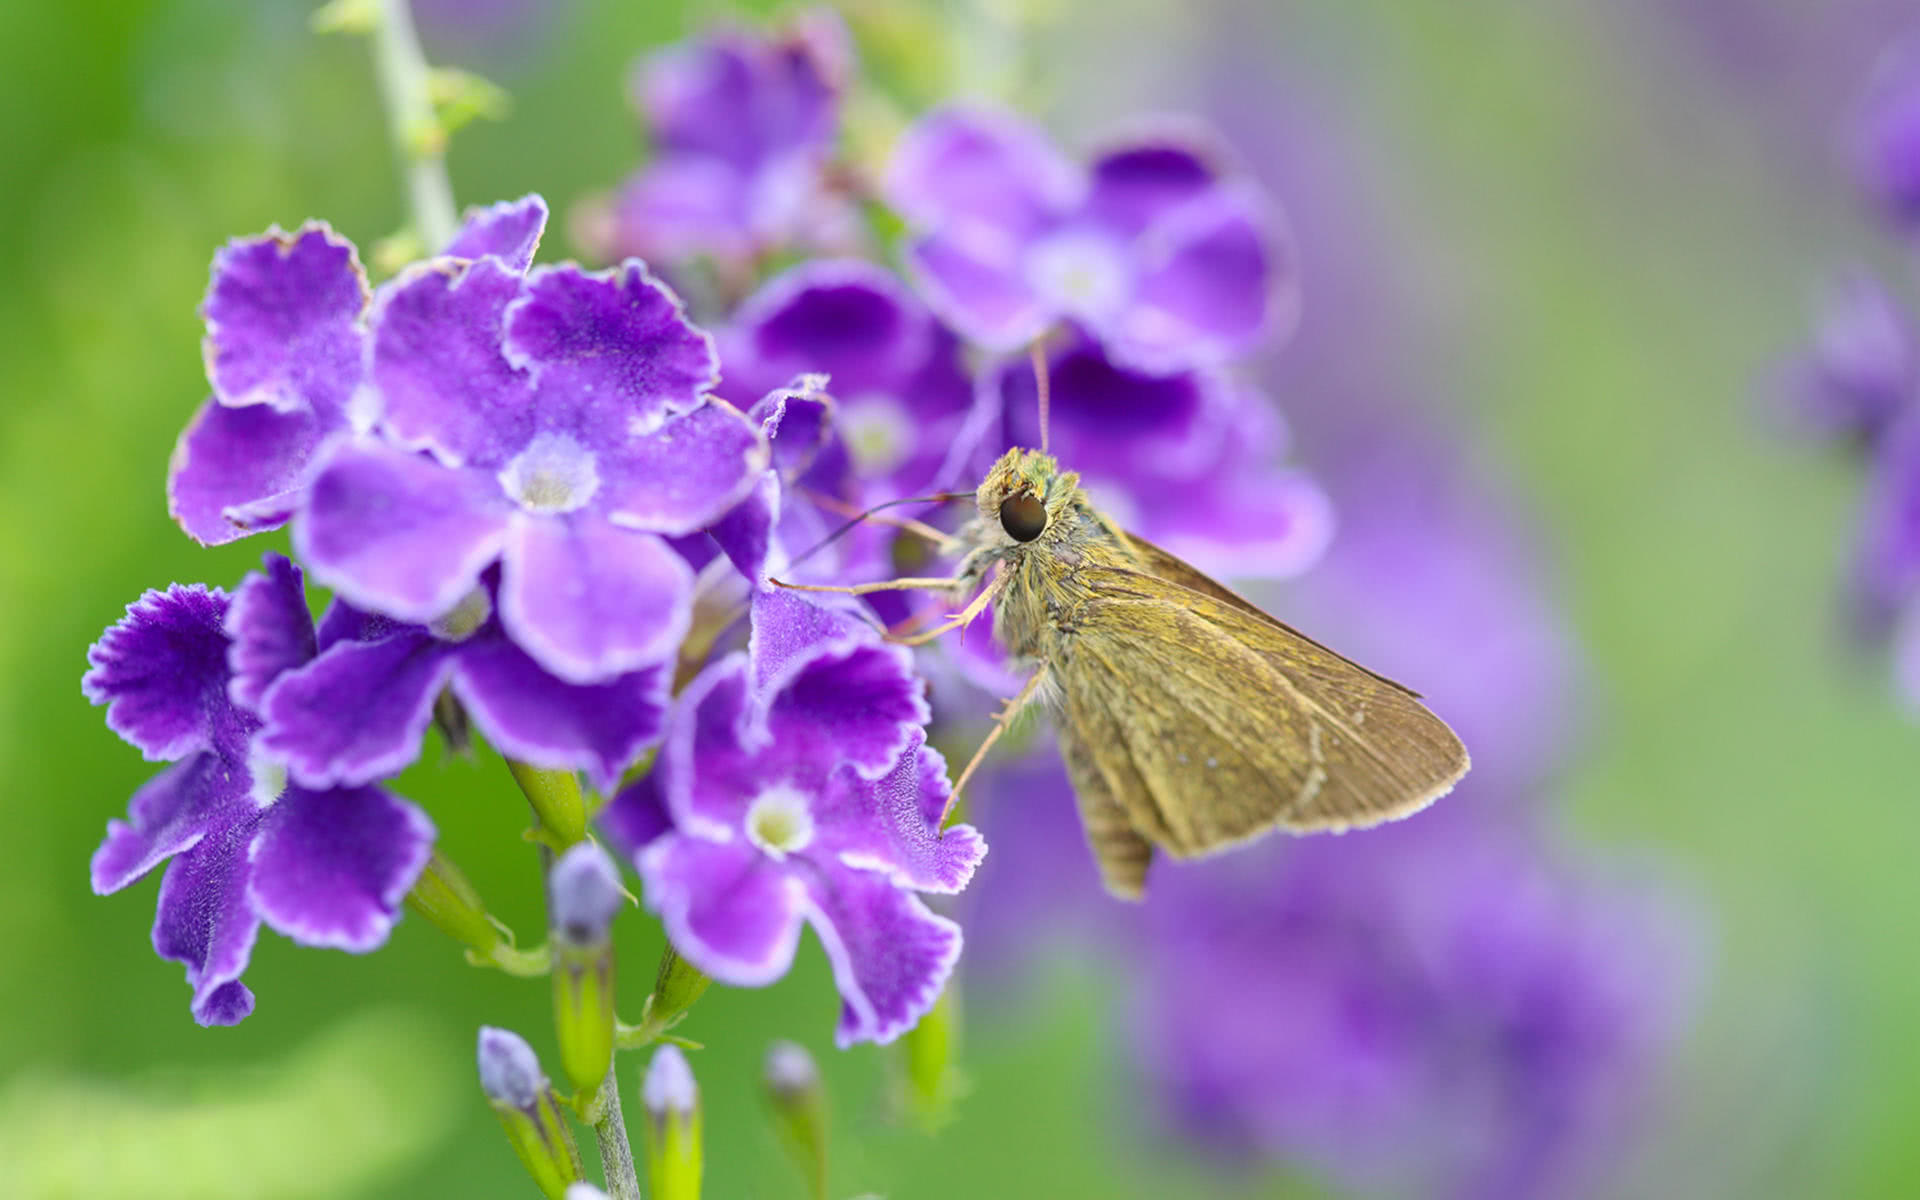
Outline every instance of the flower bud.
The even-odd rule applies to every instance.
[[[654,988],[648,999],[644,1017],[645,1028],[650,1035],[658,1035],[678,1024],[692,1004],[706,991],[711,982],[710,978],[679,955],[669,942],[662,951]]]
[[[644,1080],[642,1098],[646,1113],[646,1153],[653,1200],[699,1200],[702,1171],[701,1116],[697,1085],[684,1053],[670,1042],[655,1052]]]
[[[900,1041],[904,1056],[904,1093],[909,1115],[923,1128],[934,1131],[951,1121],[954,1103],[966,1092],[967,1084],[958,1064],[961,1029],[958,985],[950,981],[934,1005]]]
[[[771,1045],[766,1056],[763,1078],[778,1136],[808,1182],[808,1194],[816,1200],[823,1200],[827,1193],[827,1115],[824,1090],[816,1064],[810,1054],[797,1043],[778,1040]]]
[[[427,865],[407,895],[408,906],[441,931],[472,950],[481,958],[488,958],[503,939],[499,931],[489,919],[483,902],[470,881],[454,863],[436,848],[431,854]]]
[[[564,849],[584,840],[586,836],[587,812],[578,777],[573,771],[541,768],[509,758],[508,765],[535,813],[546,839],[557,849]]]
[[[553,978],[556,1028],[565,1076],[577,1091],[589,1091],[596,1088],[610,1066],[615,1034],[614,960],[609,928],[624,899],[616,866],[604,850],[590,842],[580,842],[561,856],[550,873],[549,892],[554,951]]]
[[[508,1030],[482,1026],[478,1040],[477,1063],[481,1087],[506,1132],[513,1149],[545,1196],[557,1200],[568,1194],[568,1185],[582,1177],[581,1163],[570,1129],[558,1110],[551,1088],[530,1045],[518,1035]]]

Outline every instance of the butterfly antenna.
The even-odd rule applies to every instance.
[[[1048,451],[1049,445],[1050,378],[1049,365],[1042,339],[1037,339],[1030,345],[1030,356],[1036,387],[1040,435],[1040,450],[1044,453]]]
[[[946,503],[973,496],[972,492],[944,492],[926,496],[897,499],[876,505],[854,516],[822,540],[791,560],[787,564],[789,568],[800,564],[835,542],[879,512],[892,507],[917,503]]]

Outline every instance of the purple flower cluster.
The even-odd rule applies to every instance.
[[[955,106],[929,112],[903,134],[885,169],[869,173],[835,151],[847,46],[833,21],[813,13],[773,36],[723,29],[650,59],[642,71],[642,106],[658,136],[655,158],[623,191],[606,249],[648,248],[673,270],[697,273],[696,257],[737,262],[772,250],[857,249],[861,239],[819,236],[844,227],[846,194],[881,198],[910,231],[901,248],[906,282],[878,263],[850,257],[804,260],[716,310],[726,393],[759,397],[804,372],[826,374],[836,406],[828,439],[803,472],[791,472],[779,537],[788,552],[802,551],[848,514],[887,499],[970,486],[1005,447],[1042,443],[1030,346],[1042,346],[1052,387],[1054,447],[1121,522],[1210,568],[1246,577],[1294,574],[1320,554],[1331,532],[1331,506],[1306,476],[1274,470],[1288,445],[1268,398],[1231,370],[1238,361],[1291,331],[1299,305],[1292,244],[1277,208],[1210,134],[1169,124],[1112,138],[1085,166],[1063,156],[1040,131],[997,109]],[[885,569],[888,539],[871,533],[850,539],[815,569],[838,574]],[[684,206],[699,204],[698,231]]]
[[[1892,644],[1896,687],[1910,706],[1920,710],[1920,307],[1866,269],[1855,268],[1837,277],[1822,300],[1812,343],[1790,367],[1786,383],[1797,425],[1859,455],[1866,469],[1865,492],[1846,589],[1854,629],[1866,640]],[[1910,251],[1920,230],[1920,58],[1910,52],[1891,57],[1873,77],[1851,128],[1861,186],[1892,232]]]
[[[351,245],[322,225],[235,242],[216,257],[205,307],[210,397],[182,436],[168,477],[172,510],[188,534],[209,544],[288,524],[301,566],[276,555],[234,595],[183,586],[142,598],[93,650],[84,689],[127,740],[170,767],[137,794],[95,858],[95,888],[114,891],[171,857],[153,941],[160,954],[186,962],[198,1020],[231,1024],[252,1009],[239,977],[261,920],[306,944],[377,947],[432,850],[433,826],[381,784],[416,761],[437,712],[452,703],[502,755],[542,770],[577,771],[605,795],[663,738],[658,767],[611,804],[609,825],[637,853],[648,897],[692,963],[733,984],[765,984],[786,971],[803,918],[821,934],[846,1001],[842,1040],[889,1039],[912,1025],[936,997],[960,950],[958,927],[928,912],[914,892],[959,890],[985,848],[970,828],[940,829],[948,796],[944,760],[924,746],[925,704],[909,658],[857,618],[765,593],[752,603],[750,652],[720,657],[674,700],[676,668],[697,668],[711,637],[690,651],[698,571],[724,552],[761,580],[788,467],[823,440],[831,404],[810,374],[744,413],[712,393],[720,371],[714,339],[688,320],[677,297],[635,259],[602,272],[532,264],[547,208],[534,196],[473,213],[447,249],[371,289]],[[307,610],[306,574],[334,596],[317,628]]]

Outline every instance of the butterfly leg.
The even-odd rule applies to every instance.
[[[949,812],[956,805],[967,782],[984,759],[988,751],[1010,726],[1018,713],[1032,697],[1048,674],[1048,667],[1043,663],[1015,697],[1005,702],[995,720],[995,724],[971,758],[954,784],[947,808]]]
[[[951,590],[957,587],[961,581],[955,578],[941,577],[912,577],[854,585],[807,585],[790,583],[777,579],[768,579],[775,586],[790,590],[858,595],[897,590]]]
[[[1003,584],[1004,576],[998,576],[960,613],[946,622],[917,634],[906,637],[889,637],[889,641],[902,645],[915,646],[927,643],[948,632],[967,625],[989,606]],[[946,581],[951,585],[953,581]]]

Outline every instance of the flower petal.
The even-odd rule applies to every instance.
[[[372,319],[371,379],[383,401],[382,426],[392,438],[408,448],[429,450],[446,465],[501,466],[531,437],[535,419],[529,378],[502,353],[507,307],[521,295],[522,275],[498,259],[485,258],[465,264],[442,258],[414,265],[383,289]]]
[[[1141,233],[1158,219],[1216,185],[1218,174],[1209,154],[1186,139],[1155,137],[1113,146],[1091,163],[1091,183],[1085,215],[1115,233],[1128,237]]]
[[[202,347],[209,379],[220,402],[231,406],[265,405],[283,411],[309,410],[331,424],[343,410],[361,377],[362,337],[357,321],[368,299],[367,282],[351,243],[317,221],[290,235],[276,229],[261,237],[234,241],[215,256],[210,286],[201,310],[208,328]]]
[[[198,584],[174,585],[163,591],[149,590],[127,607],[125,618],[109,627],[87,653],[90,668],[82,678],[82,692],[92,704],[107,706],[106,725],[152,761],[171,761],[208,747],[234,758],[244,758],[244,740],[252,729],[251,719],[234,709],[227,698],[228,639],[223,627],[229,602],[225,592]]]
[[[605,462],[602,504],[610,520],[624,527],[666,534],[687,534],[711,524],[747,496],[771,459],[768,443],[757,424],[724,401],[710,400],[643,435],[627,439],[616,457]]]
[[[719,377],[712,338],[686,320],[679,298],[636,260],[592,274],[572,265],[538,268],[528,274],[525,293],[507,312],[506,358],[531,373],[542,421],[573,431],[593,445],[618,445],[661,424],[668,416],[693,409]]]
[[[258,822],[250,817],[211,834],[172,861],[161,882],[151,944],[161,958],[185,963],[187,980],[194,992],[191,1011],[201,1025],[232,1025],[251,1013],[254,996],[238,979],[248,963],[260,922],[247,896],[248,852]]]
[[[397,773],[418,758],[436,697],[453,671],[452,647],[417,627],[400,627],[377,641],[337,641],[306,666],[281,676],[265,693],[262,708],[265,724],[259,743],[270,757],[285,762],[292,777],[308,789],[361,784]]]
[[[958,924],[930,912],[920,899],[894,885],[885,875],[869,871],[828,868],[811,876],[805,894],[806,914],[826,952],[844,1004],[835,1040],[843,1048],[860,1041],[888,1042],[914,1026],[935,1003],[959,956],[962,939]]]
[[[601,684],[570,684],[553,676],[506,638],[481,636],[462,646],[456,655],[452,686],[488,741],[504,754],[546,767],[587,769],[596,786],[607,793],[617,785],[621,771],[659,737],[664,726],[671,672],[665,665],[619,675]]]
[[[1055,216],[1079,204],[1087,185],[1081,171],[1061,155],[1038,129],[1003,111],[950,105],[925,115],[903,136],[887,169],[884,186],[889,202],[916,227],[936,229],[960,227],[987,229],[1015,238],[1028,237]]]
[[[931,717],[922,681],[914,672],[911,656],[903,647],[869,643],[860,645],[828,644],[796,661],[797,670],[782,675],[777,694],[771,697],[763,724],[776,742],[822,742],[833,746],[837,762],[855,768],[865,779],[889,774],[919,728]]]
[[[292,786],[268,812],[251,847],[249,895],[261,917],[277,931],[301,944],[367,952],[384,943],[406,894],[426,865],[435,835],[433,825],[419,808],[375,787],[315,792]]]
[[[231,677],[227,689],[233,702],[257,713],[264,691],[280,674],[306,664],[317,653],[314,624],[306,606],[303,575],[298,566],[280,554],[268,553],[264,558],[266,573],[250,573],[235,591],[223,624],[231,641],[227,653]]]
[[[539,194],[530,194],[517,200],[504,201],[488,207],[471,209],[465,214],[461,228],[441,253],[449,257],[467,258],[496,257],[514,271],[525,271],[531,263],[549,216],[545,200]]]
[[[1148,370],[1166,370],[1220,360],[1244,351],[1270,333],[1281,337],[1292,329],[1299,312],[1299,282],[1291,245],[1264,203],[1248,188],[1223,188],[1168,216],[1142,237],[1140,249],[1144,265],[1135,300],[1108,332],[1115,356]]]
[[[951,791],[944,758],[923,745],[924,734],[916,728],[907,751],[878,780],[869,780],[852,771],[840,770],[812,808],[819,846],[833,851],[842,864],[884,874],[898,885],[921,891],[954,893],[964,889],[986,852],[986,844],[974,827],[959,824],[942,832],[940,826]]]
[[[1011,247],[970,245],[953,235],[931,233],[907,244],[904,255],[909,275],[931,309],[971,341],[1001,354],[1025,346],[1049,327],[1055,317],[1021,273]]]
[[[407,621],[426,622],[440,617],[476,586],[480,572],[500,555],[510,526],[510,504],[493,475],[484,471],[445,468],[417,455],[375,444],[355,444],[339,447],[314,483],[308,506],[293,531],[298,555],[316,578],[355,605]]]
[[[330,429],[310,410],[283,412],[262,404],[233,409],[209,398],[179,437],[170,461],[167,487],[169,513],[188,535],[205,545],[217,545],[284,524],[299,505],[300,496],[314,466],[314,455]]]
[[[879,265],[857,258],[806,261],[769,281],[739,307],[721,346],[727,387],[736,395],[760,395],[779,388],[800,374],[827,374],[835,391],[848,397],[871,391],[890,391],[928,357],[932,340],[931,317],[895,275]]]
[[[576,684],[597,682],[670,659],[691,622],[692,571],[658,536],[616,527],[590,517],[575,519],[526,517],[517,521],[507,544],[500,598],[500,617],[514,641],[557,677]]]
[[[661,789],[660,771],[656,768],[620,791],[598,815],[597,824],[619,852],[630,858],[675,828]]]
[[[159,863],[240,822],[250,822],[256,808],[251,797],[251,773],[219,755],[204,750],[162,770],[135,792],[129,803],[129,822],[109,821],[107,835],[91,860],[91,881],[95,894],[113,893],[140,878]]]
[[[637,858],[647,905],[659,914],[675,949],[698,968],[719,981],[736,986],[765,986],[784,975],[792,963],[800,930],[803,902],[801,885],[745,840],[721,843],[672,832],[652,842]]]

